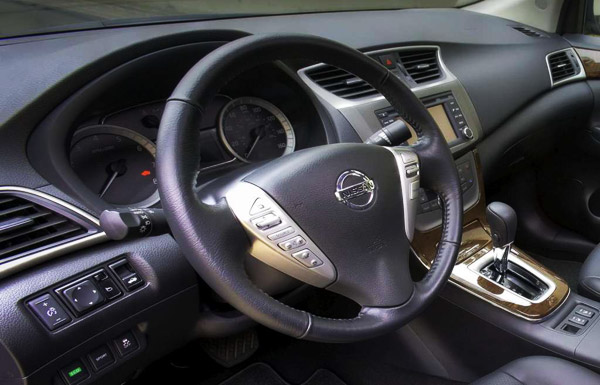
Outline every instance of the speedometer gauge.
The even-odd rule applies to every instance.
[[[219,121],[219,134],[224,144],[233,156],[244,162],[254,162],[266,160],[282,156],[293,152],[295,148],[295,135],[291,124],[282,111],[272,104],[262,99],[251,97],[243,97],[231,101],[222,110]]]
[[[147,207],[157,203],[159,199],[155,170],[155,160],[156,148],[153,142],[138,133],[123,127],[107,125],[99,125],[83,128],[75,133],[72,140],[70,155],[70,162],[74,171],[88,188],[106,202],[116,206],[124,206]]]

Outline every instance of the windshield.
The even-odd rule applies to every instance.
[[[199,20],[265,15],[362,10],[372,10],[435,7],[461,7],[478,1],[475,0],[281,0],[130,0],[0,0],[0,38],[23,35],[74,30],[99,28],[122,25],[154,23],[170,21]]]

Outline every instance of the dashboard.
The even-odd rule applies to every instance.
[[[0,85],[0,162],[0,193],[35,196],[38,211],[53,210],[90,230],[90,235],[73,242],[61,238],[61,246],[19,254],[10,261],[0,260],[0,317],[0,360],[3,366],[0,382],[11,384],[46,384],[77,361],[90,373],[87,381],[99,379],[120,383],[131,374],[193,338],[230,335],[253,323],[221,302],[196,275],[170,235],[119,242],[107,242],[96,220],[103,209],[119,207],[160,207],[155,175],[156,139],[165,102],[187,69],[218,46],[252,33],[309,33],[339,41],[362,51],[389,68],[412,88],[440,126],[456,159],[463,182],[465,209],[477,203],[483,187],[471,171],[481,162],[484,177],[494,178],[493,166],[506,157],[506,163],[520,156],[516,144],[533,131],[531,121],[545,122],[543,128],[549,130],[555,117],[579,119],[584,114],[572,104],[590,105],[594,98],[581,72],[564,83],[553,84],[546,56],[573,48],[560,35],[531,36],[518,31],[513,21],[457,10],[414,10],[406,11],[354,12],[278,16],[164,24],[75,32],[0,41]],[[350,74],[300,59],[262,65],[239,75],[216,93],[197,128],[201,155],[196,183],[213,183],[226,173],[243,172],[245,166],[328,143],[362,141],[400,117],[384,97]],[[95,276],[101,270],[116,284],[122,294],[81,312],[70,305],[64,291]],[[436,227],[442,221],[436,197],[423,190],[416,229],[423,231]],[[31,309],[51,297],[69,317],[55,329],[48,329]],[[272,292],[284,279],[278,272],[249,260],[249,275]],[[116,360],[107,368],[95,372],[90,365],[90,353],[106,346]],[[135,353],[122,355],[116,344],[124,334],[138,342]],[[134,273],[144,283],[131,291],[126,285]],[[535,100],[550,100],[552,110],[535,108]],[[410,55],[419,55],[420,67],[413,72]],[[113,267],[124,261],[131,267],[124,272]],[[287,289],[296,283],[285,281]]]

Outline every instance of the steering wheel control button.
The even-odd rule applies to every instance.
[[[112,271],[117,275],[123,284],[127,291],[131,291],[136,288],[140,286],[144,283],[143,279],[137,273],[126,259],[124,259],[109,266]]]
[[[294,233],[295,231],[292,227],[288,227],[284,229],[276,232],[272,234],[268,235],[268,238],[273,241],[283,238]]]
[[[276,215],[272,213],[270,213],[253,220],[254,225],[260,230],[264,231],[272,228],[282,223],[281,218],[280,218]]]
[[[411,182],[410,187],[410,199],[413,200],[418,198],[419,197],[420,183],[418,180],[416,181]]]
[[[118,287],[115,282],[111,279],[106,279],[104,280],[99,282],[98,285],[101,290],[101,291],[107,299],[111,300],[117,297],[122,294],[121,290]]]
[[[418,156],[416,153],[407,151],[406,152],[402,152],[401,151],[400,156],[404,164],[406,165],[414,163],[418,163]]]
[[[321,260],[313,253],[308,249],[303,250],[299,251],[292,254],[293,257],[307,267],[311,268],[319,266],[323,264],[322,260]]]
[[[297,224],[275,200],[259,187],[247,182],[238,182],[227,192],[226,197],[229,208],[243,227],[250,238],[249,249],[249,254],[268,265],[292,277],[314,286],[323,288],[335,281],[337,274],[335,267],[328,258],[302,229]],[[263,204],[266,210],[254,215],[257,202]],[[305,250],[309,250],[311,254],[304,257],[292,255]]]
[[[89,372],[81,360],[77,360],[60,370],[63,377],[67,384],[71,385],[79,383],[85,379],[89,378],[90,374]]]
[[[108,346],[104,345],[87,354],[90,362],[91,362],[93,369],[97,372],[104,368],[109,366],[115,362],[113,355]]]
[[[133,333],[130,330],[114,340],[115,345],[118,351],[120,356],[123,357],[135,351],[140,347]]]
[[[48,294],[42,296],[28,302],[28,305],[35,314],[44,324],[50,331],[54,330],[70,321],[70,317],[63,308],[53,297]]]
[[[278,244],[278,245],[282,250],[287,251],[306,245],[306,240],[301,236],[297,236],[285,241]]]
[[[77,312],[82,313],[91,309],[102,303],[105,299],[93,282],[89,280],[85,280],[63,291],[63,294]]]
[[[256,198],[249,212],[249,215],[252,216],[259,214],[269,209],[270,208],[266,200],[260,198]]]
[[[406,177],[410,179],[411,178],[413,178],[419,175],[419,168],[418,164],[414,164],[412,165],[406,166]]]

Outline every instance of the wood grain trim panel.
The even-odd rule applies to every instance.
[[[591,79],[600,79],[600,51],[591,50],[587,49],[579,48],[575,48],[576,53],[578,54],[583,64],[584,69],[588,78]]]
[[[486,203],[484,197],[483,179],[479,157],[476,151],[474,151],[478,183],[480,190],[480,196],[478,202],[464,214],[464,221],[463,236],[456,265],[450,278],[450,282],[484,300],[491,304],[527,320],[538,320],[544,318],[559,307],[567,298],[570,290],[566,282],[562,278],[515,246],[514,249],[518,259],[531,267],[553,284],[554,289],[547,298],[538,302],[528,300],[507,290],[502,286],[483,277],[472,270],[469,266],[485,256],[492,250],[489,228],[485,216]],[[441,236],[441,226],[430,231],[423,233],[416,231],[412,244],[412,248],[418,259],[426,268],[430,268],[437,251],[437,246]]]

